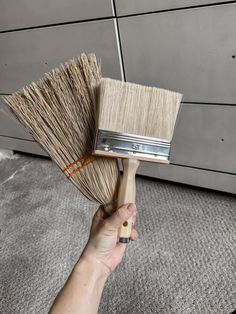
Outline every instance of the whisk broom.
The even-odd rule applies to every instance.
[[[117,196],[117,186],[119,182],[119,171],[116,159],[112,159],[104,157],[91,156],[95,135],[96,89],[100,82],[101,78],[101,68],[94,54],[83,54],[79,57],[73,59],[48,73],[36,83],[32,83],[28,86],[16,92],[10,96],[5,96],[4,99],[18,119],[30,132],[34,138],[43,148],[69,179],[88,199],[103,204],[109,204],[114,202]]]

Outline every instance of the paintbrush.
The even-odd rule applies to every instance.
[[[117,197],[117,186],[119,182],[119,171],[116,159],[112,159],[101,157],[96,157],[91,155],[93,147],[95,135],[96,91],[101,79],[101,71],[100,66],[94,54],[87,55],[83,54],[79,58],[75,58],[48,73],[40,80],[9,96],[3,97],[21,123],[28,129],[34,138],[42,147],[59,167],[71,182],[90,200],[103,204],[113,203]]]
[[[176,119],[182,97],[181,93],[178,93],[163,89],[143,86],[136,84],[123,82],[106,78],[101,81],[99,92],[99,98],[97,128],[97,134],[95,144],[94,154],[109,157],[123,157],[123,176],[120,187],[118,197],[118,209],[122,204],[135,203],[135,175],[138,167],[141,160],[162,163],[169,163],[171,143]],[[119,233],[120,241],[128,244],[132,227],[132,218],[124,223]]]

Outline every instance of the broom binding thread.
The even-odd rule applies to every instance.
[[[85,155],[71,163],[64,168],[63,171],[66,175],[68,179],[69,178],[73,176],[73,175],[80,171],[84,168],[89,164],[93,162],[94,160],[94,159],[91,154],[86,154],[88,155]],[[76,165],[78,165],[79,166],[71,171],[73,172],[67,173],[66,173],[68,170],[75,166]]]

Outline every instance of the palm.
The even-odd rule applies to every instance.
[[[121,243],[117,243],[118,229],[113,227],[112,224],[108,223],[108,215],[100,207],[93,219],[90,234],[90,238],[87,245],[85,249],[86,254],[91,254],[99,261],[105,265],[109,268],[110,272],[114,271],[121,261],[123,257],[126,248],[126,244]],[[135,240],[137,237],[137,233],[135,229],[133,229],[131,235],[131,240]],[[136,214],[132,217],[134,217],[133,221],[135,222]]]

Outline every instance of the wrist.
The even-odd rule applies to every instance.
[[[110,271],[108,267],[100,261],[98,260],[94,257],[83,253],[79,260],[75,266],[74,271],[81,274],[83,271],[83,273],[88,275],[88,276],[92,277],[93,280],[98,281],[105,282],[109,275],[110,275]]]
[[[107,276],[103,269],[97,264],[95,260],[89,259],[88,257],[82,256],[75,266],[65,286],[62,291],[57,298],[58,299],[53,306],[51,313],[98,313],[99,304],[104,286]]]

